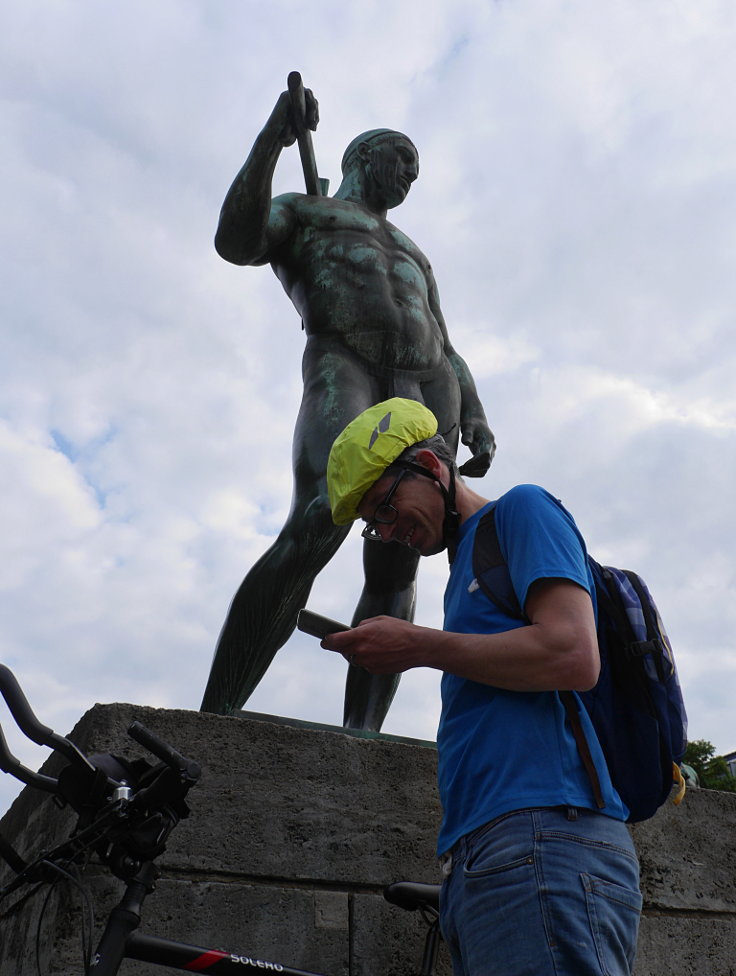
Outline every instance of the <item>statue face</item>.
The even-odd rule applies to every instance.
[[[399,205],[406,197],[412,184],[417,178],[419,170],[419,163],[417,151],[411,142],[397,135],[397,139],[386,139],[374,145],[365,147],[366,151],[363,156],[371,191],[385,203],[386,209],[390,209]]]

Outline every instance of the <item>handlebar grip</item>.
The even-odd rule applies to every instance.
[[[17,724],[28,738],[40,745],[52,745],[51,741],[55,735],[52,729],[44,725],[38,720],[14,675],[6,665],[0,665],[0,690]]]
[[[0,690],[18,726],[25,735],[37,744],[47,746],[58,751],[79,767],[83,767],[89,772],[94,772],[94,767],[75,745],[68,739],[59,735],[39,721],[27,700],[16,678],[7,666],[0,664]]]
[[[195,761],[183,756],[167,743],[161,739],[136,720],[131,725],[128,730],[130,737],[171,768],[195,782],[201,776],[201,767]]]

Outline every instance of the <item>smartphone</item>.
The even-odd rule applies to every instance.
[[[306,609],[299,610],[297,618],[297,628],[301,631],[315,637],[322,639],[329,634],[351,629],[346,625],[312,612]]]

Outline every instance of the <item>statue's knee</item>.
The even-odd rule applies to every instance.
[[[340,532],[341,528],[335,525],[333,521],[328,496],[326,492],[321,492],[313,498],[304,511],[304,520],[324,531],[329,531]]]
[[[348,534],[350,526],[338,526],[333,522],[328,498],[326,493],[322,493],[314,497],[298,518],[292,522],[292,536],[296,544],[301,548],[305,546],[310,550],[318,549],[322,551],[334,552]]]
[[[280,534],[280,538],[288,546],[294,545],[301,547],[304,543],[305,538],[314,539],[343,539],[350,527],[339,526],[335,525],[332,519],[328,496],[326,491],[313,494],[307,499],[304,492],[300,498],[297,493],[297,503],[290,513],[289,517]]]

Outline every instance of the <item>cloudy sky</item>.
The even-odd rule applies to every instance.
[[[270,269],[229,266],[214,253],[212,240],[222,199],[293,68],[320,98],[321,124],[313,139],[320,173],[338,187],[341,150],[360,131],[384,125],[407,131],[421,152],[421,177],[392,218],[431,258],[452,340],[471,366],[500,448],[490,474],[474,486],[491,498],[518,482],[542,482],[572,510],[596,557],[640,571],[655,593],[676,651],[694,738],[710,739],[720,753],[736,749],[736,602],[734,598],[735,369],[736,142],[731,101],[736,85],[736,9],[731,0],[501,0],[314,0],[163,0],[126,3],[23,0],[0,14],[2,144],[0,386],[0,659],[15,671],[41,719],[63,733],[97,700],[197,709],[227,606],[244,573],[275,538],[290,504],[290,437],[301,393],[299,320]],[[345,663],[303,636],[290,640],[247,706],[254,710],[339,725]],[[438,674],[416,671],[406,674],[384,731],[432,739],[438,714]],[[360,545],[352,536],[315,585],[310,606],[331,616],[349,620],[361,586]],[[439,626],[446,562],[441,555],[422,564],[417,621]],[[281,155],[274,192],[303,188],[297,150]],[[26,748],[0,712],[12,750],[35,767],[45,753]],[[0,811],[16,790],[1,776]]]

